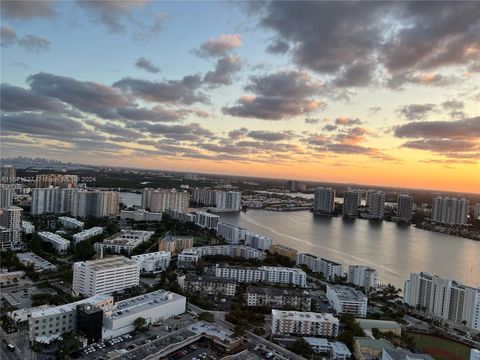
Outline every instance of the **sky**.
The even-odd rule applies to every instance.
[[[446,190],[480,193],[480,2],[225,2],[93,1],[1,1],[1,157],[28,156],[91,164],[213,173]]]

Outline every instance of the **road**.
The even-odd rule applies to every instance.
[[[250,332],[247,332],[246,336],[248,340],[252,342],[257,345],[262,345],[268,348],[273,350],[275,356],[282,359],[289,360],[304,360],[304,358],[284,348],[265,339]],[[214,314],[214,322],[232,331],[234,330],[234,325],[224,319],[225,312],[221,312],[204,310],[201,308],[190,303],[188,303],[189,308],[193,311],[197,313],[205,312],[209,312]]]
[[[28,348],[28,342],[26,343],[21,333],[17,333],[7,334],[0,326],[0,335],[1,339],[6,339],[7,343],[12,344],[16,347],[15,352],[11,352],[6,349],[6,344],[2,342],[0,351],[2,360],[15,360],[24,359],[22,360],[32,359],[32,352]],[[27,347],[27,349],[24,348]]]

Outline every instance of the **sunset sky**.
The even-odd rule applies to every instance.
[[[480,193],[480,2],[215,2],[1,1],[1,157],[25,156],[50,158],[81,163],[216,173],[452,190]]]

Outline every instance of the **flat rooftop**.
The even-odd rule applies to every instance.
[[[290,289],[274,287],[268,287],[251,285],[247,287],[247,293],[254,293],[264,295],[280,296],[282,295],[287,296],[291,296],[310,297],[310,292],[306,290],[300,289]]]
[[[383,329],[397,329],[402,328],[400,324],[394,321],[383,320],[361,319],[356,319],[356,320],[363,329],[370,329],[374,328]]]
[[[199,321],[187,327],[188,330],[196,334],[200,334],[204,333],[210,336],[216,337],[225,342],[229,342],[234,339],[237,338],[232,331],[215,324],[203,321]]]
[[[109,257],[101,259],[85,261],[81,263],[96,271],[107,269],[132,265],[136,265],[136,263],[132,260],[122,256],[112,256],[114,257]]]
[[[152,292],[128,299],[115,303],[115,308],[110,319],[114,320],[119,319],[130,316],[134,313],[138,313],[158,306],[161,304],[165,304],[177,301],[185,298],[185,297],[172,292],[161,290]]]
[[[88,298],[72,303],[56,306],[50,306],[45,308],[39,307],[30,309],[29,313],[30,313],[32,318],[34,317],[38,317],[51,316],[64,313],[73,311],[77,305],[84,304],[90,304],[94,305],[100,302],[106,301],[113,298],[112,296],[101,294]]]
[[[51,263],[37,255],[32,252],[27,252],[23,253],[17,253],[16,255],[20,262],[24,264],[33,263],[35,272],[36,271],[51,270],[53,270],[57,269],[57,266]]]
[[[318,313],[310,312],[290,311],[286,311],[282,310],[272,309],[272,317],[275,316],[281,320],[285,320],[300,319],[308,321],[328,321],[339,322],[339,320],[329,313]]]
[[[329,288],[333,289],[335,293],[337,298],[341,301],[366,301],[367,299],[366,295],[355,289],[347,286],[335,285],[328,285]]]

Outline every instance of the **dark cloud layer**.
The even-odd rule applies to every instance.
[[[419,120],[424,118],[437,107],[433,104],[412,104],[408,105],[405,105],[396,109],[397,113],[409,120]]]
[[[256,95],[252,96],[245,96],[237,100],[237,104],[230,107],[225,107],[221,110],[226,114],[234,116],[255,118],[269,120],[279,120],[303,114],[307,114],[324,108],[326,104],[312,97],[321,91],[322,85],[314,80],[306,73],[297,71],[280,71],[280,72],[259,76],[251,76],[249,84],[244,88]]]
[[[207,95],[199,90],[203,84],[200,75],[184,76],[181,80],[167,80],[159,82],[130,78],[125,78],[114,83],[113,86],[121,89],[145,100],[153,102],[180,104],[185,104],[189,105],[197,102],[204,103],[209,103]]]
[[[3,83],[0,88],[0,95],[1,99],[0,101],[1,109],[8,112],[27,111],[42,111],[61,112],[65,110],[65,105],[57,99],[33,93],[30,91],[20,87],[10,85]]]
[[[229,85],[233,83],[233,78],[234,74],[241,70],[242,66],[242,62],[239,56],[227,56],[217,60],[215,68],[213,71],[210,71],[205,74],[203,81],[210,86],[214,87],[224,85]]]
[[[28,51],[37,52],[49,50],[50,46],[50,40],[42,38],[35,35],[27,35],[23,37],[18,37],[14,29],[8,27],[2,26],[0,31],[1,47],[7,47],[16,44],[22,47]]]
[[[2,16],[9,19],[20,20],[29,20],[37,18],[51,19],[55,17],[57,13],[54,8],[54,1],[22,0],[23,1],[13,0],[2,0],[0,3],[0,7]]]

